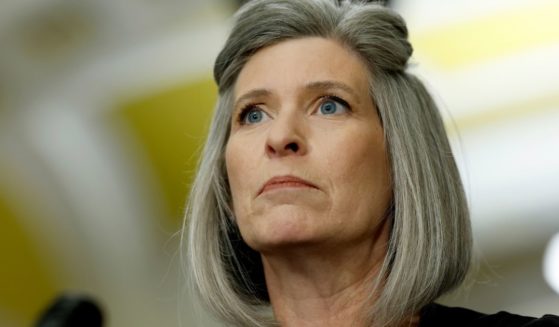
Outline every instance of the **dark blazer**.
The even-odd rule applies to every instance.
[[[545,315],[540,318],[527,317],[502,311],[494,314],[486,314],[463,308],[448,307],[438,304],[433,303],[425,307],[421,312],[420,327],[433,327],[437,326],[454,327],[559,327],[559,316],[551,315]]]

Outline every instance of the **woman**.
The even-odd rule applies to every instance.
[[[187,209],[184,240],[187,253],[186,264],[195,287],[204,303],[225,322],[239,326],[381,326],[459,325],[446,320],[450,309],[431,304],[437,297],[460,284],[468,270],[471,254],[471,232],[464,192],[438,110],[422,83],[405,69],[412,52],[405,24],[397,14],[379,5],[321,0],[251,0],[238,11],[233,29],[215,64],[214,76],[219,88],[219,99]],[[480,319],[475,313],[461,309],[451,312],[459,319]],[[523,324],[522,317],[510,315],[506,317]]]

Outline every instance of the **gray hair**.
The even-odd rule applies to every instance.
[[[194,288],[207,306],[225,322],[242,326],[270,326],[276,324],[270,312],[268,295],[265,287],[260,256],[243,242],[236,226],[230,206],[231,197],[225,165],[224,152],[230,131],[233,91],[237,77],[247,61],[258,50],[285,40],[315,36],[336,40],[359,55],[369,69],[370,95],[376,106],[382,122],[391,168],[393,199],[388,217],[392,226],[387,254],[383,264],[378,297],[367,311],[371,322],[378,326],[393,326],[405,320],[441,295],[460,284],[468,271],[471,259],[471,234],[468,209],[460,178],[438,110],[432,98],[420,80],[405,70],[413,49],[407,38],[407,27],[399,15],[382,5],[330,0],[253,0],[244,5],[236,14],[234,27],[215,63],[214,76],[219,88],[219,98],[187,206],[181,249],[185,250],[184,263]]]

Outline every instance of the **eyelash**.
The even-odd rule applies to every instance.
[[[254,104],[250,103],[246,105],[240,110],[240,111],[237,117],[237,122],[241,125],[245,125],[245,119],[249,112],[257,108],[261,110],[263,109],[258,108],[258,104]],[[319,105],[329,100],[335,101],[339,103],[343,106],[351,113],[352,109],[348,102],[337,96],[328,94],[330,95],[325,95],[320,97]]]
[[[330,100],[335,101],[339,103],[343,106],[350,112],[352,112],[352,109],[348,102],[337,96],[333,95],[324,95],[326,96],[322,96],[321,99],[320,104],[324,103],[326,101]]]
[[[242,108],[237,117],[237,122],[241,125],[245,125],[245,119],[249,112],[256,108],[258,108],[258,104],[247,104]]]

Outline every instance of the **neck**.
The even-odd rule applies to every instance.
[[[327,248],[306,247],[262,254],[264,269],[268,291],[275,316],[283,327],[298,326],[367,326],[367,313],[374,303],[375,294],[373,286],[376,281],[385,256],[388,239],[388,226],[382,226],[372,239],[352,245],[335,246]]]

